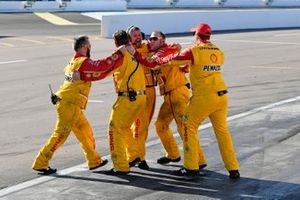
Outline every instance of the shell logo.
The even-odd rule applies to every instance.
[[[216,63],[218,59],[217,55],[213,54],[211,54],[210,57],[210,59],[212,63]]]

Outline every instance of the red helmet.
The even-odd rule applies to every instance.
[[[191,29],[192,33],[193,31],[194,33],[199,35],[210,36],[212,32],[211,27],[207,24],[203,23],[199,23],[196,27]]]

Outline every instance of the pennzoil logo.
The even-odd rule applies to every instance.
[[[204,65],[203,67],[203,71],[207,71],[209,72],[216,71],[214,72],[219,71],[221,70],[221,66],[219,65]]]
[[[218,59],[217,55],[213,54],[210,55],[210,60],[212,63],[216,63]]]

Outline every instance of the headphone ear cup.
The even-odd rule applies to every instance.
[[[128,27],[126,31],[127,33],[128,34],[129,34],[131,30],[134,26],[135,25],[132,25]]]

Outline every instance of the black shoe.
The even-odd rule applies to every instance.
[[[201,165],[199,165],[199,170],[203,169],[204,168],[208,166],[205,164]]]
[[[139,163],[141,161],[139,157],[133,160],[134,161],[129,162],[129,167],[133,167]]]
[[[103,166],[107,164],[108,162],[108,160],[107,159],[103,159],[105,160],[101,160],[103,161],[97,166],[90,168],[89,169],[89,170],[93,170]]]
[[[177,176],[182,176],[191,177],[195,177],[199,176],[199,170],[190,170],[183,168],[180,169],[173,172],[173,174]]]
[[[130,171],[124,171],[126,172],[122,171],[117,171],[112,168],[111,170],[103,172],[105,173],[103,174],[110,175],[117,175],[115,176],[120,175],[126,175],[130,173]]]
[[[140,169],[149,170],[149,167],[146,161],[147,160],[142,160],[138,165],[138,166]]]
[[[33,169],[40,172],[39,174],[44,175],[49,175],[55,173],[56,173],[57,169],[53,169],[50,167],[49,167],[45,169]]]
[[[229,173],[229,177],[232,179],[239,179],[240,178],[240,174],[238,170],[230,170]]]
[[[162,164],[167,164],[171,162],[179,162],[181,159],[181,157],[179,157],[175,159],[171,159],[167,157],[164,156],[164,157],[159,158],[157,161],[157,163]]]

